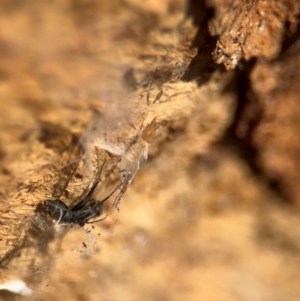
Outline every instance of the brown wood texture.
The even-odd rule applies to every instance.
[[[299,290],[299,200],[298,181],[300,177],[298,128],[299,118],[298,88],[300,81],[299,19],[300,5],[297,0],[189,1],[180,0],[154,1],[119,0],[105,1],[58,0],[54,1],[0,1],[0,285],[21,279],[32,291],[33,300],[285,300],[298,300]],[[55,225],[43,206],[44,200],[60,198],[69,206],[79,201],[97,177],[101,179],[94,198],[101,200],[116,187],[120,187],[104,206],[105,220],[91,225]],[[0,287],[0,297],[4,300],[21,300],[27,297],[4,290]],[[103,173],[97,173],[104,162]]]

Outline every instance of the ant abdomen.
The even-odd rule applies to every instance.
[[[67,218],[69,214],[69,210],[68,207],[65,203],[58,199],[56,200],[45,200],[44,202],[44,206],[45,210],[48,214],[53,220],[57,220],[62,221],[66,216]]]

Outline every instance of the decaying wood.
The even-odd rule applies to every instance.
[[[263,300],[269,300],[268,276],[261,266],[272,266],[268,253],[272,250],[275,262],[286,261],[295,278],[300,280],[300,274],[288,254],[294,254],[298,262],[300,243],[297,237],[299,193],[297,187],[299,176],[298,112],[297,91],[299,79],[299,3],[295,0],[269,1],[142,1],[75,1],[40,3],[26,2],[21,6],[1,2],[0,53],[0,164],[1,168],[0,211],[0,272],[2,284],[14,279],[24,281],[32,290],[33,297],[39,300],[113,299],[169,299],[193,295],[195,300],[204,299],[226,300],[226,296],[251,296],[245,287],[238,291],[234,275],[243,275],[249,287],[262,287]],[[109,217],[103,222],[82,228],[78,225],[55,225],[43,208],[44,199],[62,199],[67,205],[74,204],[89,187],[97,169],[105,160],[105,166],[95,198],[100,199],[120,183],[120,188],[104,208]],[[297,285],[285,282],[284,273],[275,269],[273,278],[283,285],[278,288],[278,295],[285,296],[286,291],[300,292]],[[224,292],[209,288],[215,285],[208,279],[215,278],[224,281]],[[294,213],[269,204],[293,202]],[[2,299],[18,298],[16,294],[0,291]]]

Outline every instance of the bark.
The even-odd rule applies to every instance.
[[[45,2],[1,2],[0,51],[0,176],[2,185],[0,189],[0,243],[1,283],[5,285],[11,280],[23,280],[37,300],[118,299],[181,299],[187,296],[191,299],[232,300],[238,295],[253,300],[253,290],[264,300],[273,300],[274,286],[278,298],[291,300],[299,295],[297,262],[300,245],[298,237],[299,179],[298,105],[297,101],[300,65],[299,52],[299,21],[300,5],[297,0],[265,1],[187,1],[179,0],[157,1],[88,1],[72,0]],[[93,198],[102,200],[118,187],[115,193],[104,204],[103,221],[93,224],[55,224],[43,204],[46,199],[60,199],[70,208],[86,196],[95,181],[100,181]],[[0,296],[3,300],[24,298],[0,288]],[[215,290],[216,280],[222,288]]]

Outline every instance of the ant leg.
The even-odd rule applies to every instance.
[[[119,187],[121,187],[122,184],[118,185],[117,185],[111,193],[104,199],[100,202],[101,205],[111,197]],[[91,224],[105,220],[107,218],[108,214],[106,214],[106,216],[104,218],[100,219],[90,222],[86,221],[88,222],[84,222],[87,224]]]
[[[108,214],[104,217],[104,218],[90,222],[86,222],[86,224],[91,224],[105,220],[107,218]]]
[[[108,200],[115,192],[119,187],[121,187],[122,184],[118,184],[120,185],[117,185],[111,193],[100,202],[102,204]]]
[[[76,204],[72,206],[72,211],[77,211],[81,209],[85,206],[85,204],[89,202],[93,195],[96,188],[100,181],[100,177],[102,173],[104,166],[106,162],[106,158],[105,158],[100,170],[97,176],[97,178],[96,182],[95,182],[90,190],[86,196],[87,197],[82,197],[82,201],[80,201]]]
[[[87,201],[89,201],[93,195],[95,190],[97,186],[100,181],[100,178],[102,174],[104,166],[106,162],[106,158],[105,158],[100,170],[97,176],[97,180],[96,181],[93,185],[91,189],[87,195],[85,199]]]

